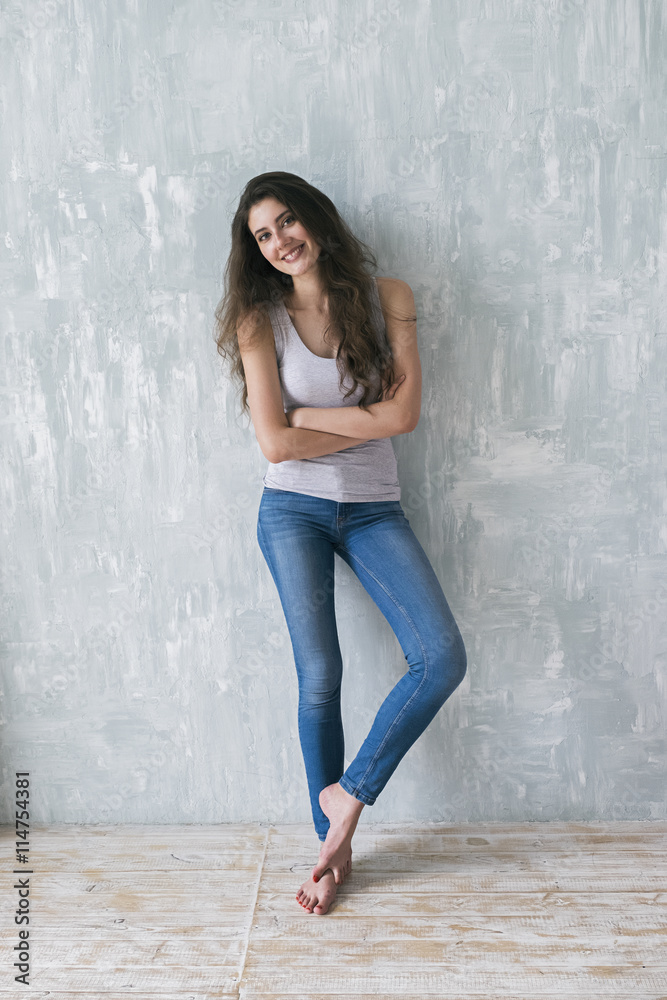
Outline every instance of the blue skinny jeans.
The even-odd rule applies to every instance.
[[[298,726],[315,829],[320,840],[324,840],[330,823],[319,805],[319,792],[337,781],[348,793],[369,806],[373,804],[403,757],[466,675],[466,653],[463,640],[433,568],[411,528],[399,501],[342,502],[265,487],[260,501],[257,524],[257,540],[278,591],[291,641],[298,680]],[[369,733],[348,769],[344,769],[344,739],[340,698],[343,667],[334,608],[334,557],[336,553],[349,565],[387,619],[402,647],[409,668],[381,704]]]

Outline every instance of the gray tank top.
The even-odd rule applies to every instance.
[[[401,500],[396,459],[391,438],[373,439],[332,454],[306,459],[269,463],[263,482],[266,487],[344,502],[359,502]],[[298,407],[356,406],[363,392],[362,385],[345,400],[342,394],[353,385],[348,375],[345,379],[343,392],[339,387],[339,374],[336,359],[323,358],[313,354],[300,338],[290,318],[284,302],[269,302],[268,309],[274,334],[283,401],[285,411]],[[386,327],[381,309],[377,284],[374,279],[371,284],[371,301],[374,324],[380,335],[386,339]],[[369,402],[377,401],[380,394],[380,378]]]

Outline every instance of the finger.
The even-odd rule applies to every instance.
[[[406,376],[403,374],[394,382],[389,386],[385,392],[384,399],[392,399],[396,393],[397,389],[405,378]]]

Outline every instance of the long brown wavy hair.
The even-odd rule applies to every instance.
[[[349,397],[360,384],[364,390],[358,404],[365,408],[380,383],[379,396],[395,380],[392,353],[385,331],[376,328],[371,310],[371,268],[377,269],[377,261],[371,249],[354,235],[327,195],[296,175],[281,170],[259,174],[249,181],[243,191],[231,227],[231,249],[224,272],[224,294],[215,311],[215,332],[218,353],[230,364],[230,375],[240,386],[242,411],[248,412],[246,378],[238,344],[237,329],[250,316],[254,321],[254,331],[259,333],[268,303],[283,300],[293,288],[292,276],[278,271],[263,255],[247,224],[250,209],[266,197],[274,197],[288,208],[321,248],[318,263],[328,299],[330,321],[326,331],[337,330],[340,336],[337,361],[341,391],[347,374],[353,383],[343,398]]]

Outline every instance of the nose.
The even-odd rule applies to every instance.
[[[298,244],[293,242],[291,244],[281,245],[278,249],[278,255],[281,260],[283,258],[294,249]]]

